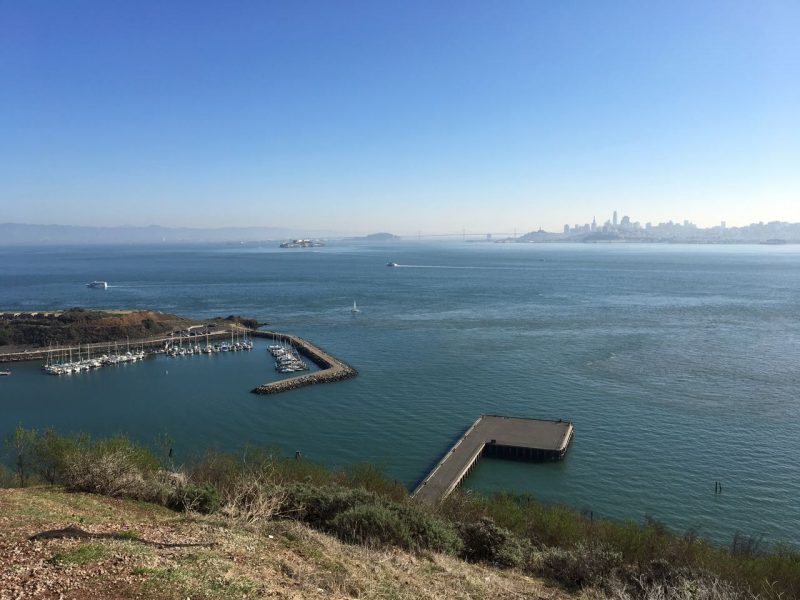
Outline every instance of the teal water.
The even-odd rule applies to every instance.
[[[265,397],[249,394],[251,387],[277,377],[261,345],[251,353],[151,360],[64,378],[44,376],[37,364],[13,365],[14,376],[0,380],[0,435],[18,424],[103,434],[124,431],[147,442],[167,432],[182,457],[212,446],[234,450],[248,443],[276,446],[334,466],[366,461],[382,463],[390,475],[412,487],[481,412],[573,420],[576,436],[564,462],[540,465],[484,460],[466,484],[477,490],[513,489],[618,519],[654,516],[677,530],[692,528],[717,541],[726,543],[737,531],[800,545],[800,248],[595,245],[406,244],[334,245],[312,251],[245,247],[0,249],[0,307],[23,310],[77,306],[116,308],[150,307],[202,318],[237,313],[271,322],[274,328],[304,336],[360,369],[357,379]],[[84,282],[106,278],[113,287],[105,291],[86,289]],[[714,481],[723,483],[723,495],[714,496]],[[363,312],[349,313],[354,298]],[[407,266],[386,268],[389,259]]]

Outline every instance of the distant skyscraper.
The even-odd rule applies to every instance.
[[[592,222],[591,227],[591,231],[595,231],[597,227],[596,220],[596,219],[594,216]]]
[[[615,211],[614,209],[612,222],[615,227],[616,227],[618,223],[618,215],[616,209]]]

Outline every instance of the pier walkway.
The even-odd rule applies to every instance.
[[[413,492],[412,497],[422,502],[434,503],[444,499],[458,487],[472,470],[479,459],[483,456],[521,460],[559,460],[563,458],[573,435],[573,425],[567,421],[552,421],[482,414],[437,464]]]

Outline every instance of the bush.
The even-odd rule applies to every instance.
[[[456,555],[461,551],[463,544],[454,525],[426,512],[417,506],[397,503],[391,503],[389,507],[407,527],[411,536],[413,549],[426,549]]]
[[[395,480],[391,480],[385,476],[383,469],[377,466],[369,464],[357,464],[336,473],[335,481],[344,487],[355,488],[361,488],[398,502],[406,500],[408,496],[408,491],[402,484]]]
[[[149,499],[152,495],[149,490],[142,472],[134,463],[130,454],[122,449],[108,453],[76,453],[67,458],[64,477],[66,487],[71,491],[79,491],[100,494],[110,496],[126,496],[138,499]]]
[[[462,557],[473,562],[482,561],[505,567],[516,567],[522,564],[524,556],[523,547],[511,532],[496,525],[490,518],[485,517],[474,523],[465,523],[460,526],[460,532],[463,542]]]
[[[169,496],[168,484],[159,478],[159,460],[150,450],[131,441],[123,435],[93,442],[87,437],[82,438],[63,458],[63,483],[68,490],[94,493],[111,496],[126,496],[142,500],[155,501],[162,504],[166,503]]]
[[[178,487],[171,493],[167,502],[167,506],[175,510],[190,512],[197,512],[205,514],[209,514],[217,511],[220,506],[220,499],[216,488],[212,485],[207,483],[199,485],[197,484],[190,483]]]
[[[223,513],[230,517],[247,524],[252,524],[272,518],[278,513],[284,502],[285,494],[281,487],[275,485],[265,473],[252,472],[239,474],[224,494]]]
[[[370,546],[382,547],[387,546],[397,546],[408,549],[413,546],[412,536],[407,524],[402,521],[397,514],[386,507],[378,505],[360,505],[346,510],[338,514],[330,523],[330,530],[340,539],[349,543],[358,543]]]
[[[7,468],[4,464],[0,463],[0,488],[9,488],[14,487],[15,481],[15,477],[11,470]]]
[[[26,430],[22,426],[18,425],[13,433],[6,438],[5,442],[5,446],[11,455],[14,463],[19,487],[26,487],[30,479],[32,467],[34,446],[35,446],[38,434],[36,430]]]
[[[220,452],[212,449],[205,452],[202,457],[191,462],[187,472],[188,480],[199,484],[212,485],[220,494],[224,494],[231,489],[238,474],[242,468],[242,462],[234,455]]]
[[[375,494],[359,489],[349,489],[331,486],[316,486],[295,483],[285,487],[285,495],[280,509],[281,515],[305,522],[319,529],[326,529],[329,523],[339,514],[360,505],[378,503],[378,498]]]
[[[610,581],[608,593],[602,597],[616,600],[754,600],[772,598],[781,600],[781,595],[756,596],[739,589],[732,584],[713,576],[686,576],[671,582],[649,582],[631,586],[618,581]]]
[[[556,548],[547,548],[534,557],[533,562],[529,569],[537,574],[554,580],[568,587],[575,588],[590,586],[598,586],[609,580],[614,571],[622,565],[622,558],[620,554],[601,546],[588,546],[580,545],[572,549]]]
[[[63,480],[66,469],[67,459],[70,455],[79,452],[88,445],[88,438],[84,436],[74,436],[70,437],[58,434],[52,429],[47,429],[38,436],[33,445],[33,467],[42,480],[50,484],[54,484]]]

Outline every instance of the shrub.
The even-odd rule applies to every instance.
[[[193,461],[187,471],[188,479],[199,484],[205,484],[213,486],[220,494],[224,494],[231,489],[238,474],[242,468],[241,461],[234,455],[217,451],[212,449],[205,452],[202,457]]]
[[[402,501],[408,499],[408,490],[396,480],[391,480],[386,477],[382,468],[371,464],[356,464],[337,473],[335,478],[336,482],[346,487],[364,489],[395,501]]]
[[[190,512],[197,512],[205,514],[209,514],[218,510],[220,506],[220,499],[216,488],[212,485],[207,483],[198,485],[198,484],[190,483],[174,488],[167,501],[167,505],[174,510]]]
[[[463,543],[462,555],[466,560],[475,562],[479,561],[488,562],[499,566],[512,567],[519,566],[523,561],[523,548],[519,541],[507,530],[498,526],[487,516],[474,523],[465,523],[460,526],[460,532]]]
[[[15,476],[4,464],[0,463],[0,488],[9,488],[14,486],[15,480]]]
[[[285,494],[280,509],[281,515],[305,522],[319,529],[325,529],[329,523],[339,514],[357,506],[365,504],[375,504],[379,501],[375,494],[359,489],[349,489],[331,486],[316,486],[296,483],[285,487]]]
[[[225,491],[222,512],[228,516],[246,524],[252,524],[272,518],[278,513],[284,502],[285,494],[281,488],[273,483],[266,474],[257,472],[239,474],[229,488]]]
[[[601,546],[589,546],[579,545],[571,549],[557,548],[547,548],[534,557],[533,563],[529,568],[537,574],[554,580],[569,587],[574,588],[590,586],[598,586],[609,579],[614,572],[622,563],[622,558],[620,554]]]
[[[408,549],[413,546],[412,535],[406,523],[402,521],[398,515],[386,507],[372,504],[356,506],[338,514],[330,523],[330,530],[340,539],[349,543],[358,543],[366,545],[379,547],[388,546],[397,546]]]
[[[67,459],[70,455],[80,451],[88,445],[88,438],[84,436],[74,436],[70,437],[58,434],[51,428],[42,432],[34,442],[32,450],[33,455],[32,459],[34,469],[45,482],[53,484],[63,480],[66,467]]]
[[[422,509],[412,505],[396,503],[392,503],[388,506],[408,528],[414,549],[426,549],[455,555],[461,551],[463,544],[454,525],[426,512]]]
[[[161,466],[161,460],[148,448],[130,440],[127,436],[121,435],[120,435],[91,442],[89,452],[98,455],[121,453],[126,454],[131,464],[139,469],[144,473],[155,473]]]
[[[755,600],[773,598],[780,600],[781,595],[758,597],[739,589],[729,582],[720,579],[714,576],[686,576],[671,582],[648,582],[631,586],[618,581],[609,581],[609,591],[602,597],[617,600]]]
[[[36,430],[28,430],[18,425],[13,433],[6,438],[5,443],[6,449],[11,453],[14,463],[19,487],[26,487],[29,481],[31,475],[33,450],[38,434]]]
[[[149,490],[142,472],[135,464],[129,452],[122,450],[118,450],[107,453],[76,453],[67,458],[64,477],[67,489],[74,491],[80,491],[100,494],[110,496],[127,496],[138,499],[149,499],[152,495]]]

